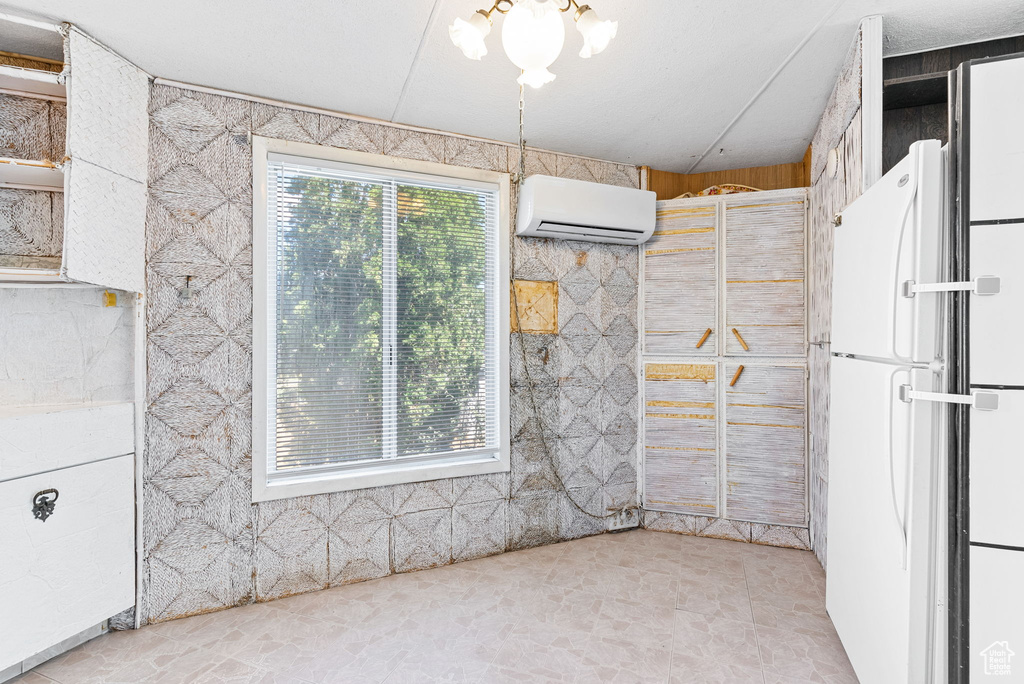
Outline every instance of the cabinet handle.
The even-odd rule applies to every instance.
[[[730,387],[735,385],[740,376],[744,369],[744,365],[740,365],[737,369],[729,384]]]
[[[54,513],[55,506],[56,502],[59,497],[59,492],[55,489],[48,489],[39,492],[34,495],[32,499],[33,503],[32,511],[35,518],[43,522]],[[54,495],[52,499],[48,498],[50,494]]]
[[[706,341],[712,332],[712,328],[708,328],[700,339],[698,343],[696,344],[696,348],[700,348]]]
[[[739,332],[736,328],[732,328],[732,332],[738,340],[745,351],[749,351],[749,347]]]

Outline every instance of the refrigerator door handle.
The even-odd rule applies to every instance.
[[[999,396],[996,392],[977,390],[968,395],[953,394],[919,391],[914,391],[911,385],[905,384],[899,387],[899,397],[902,402],[909,403],[915,399],[923,401],[931,401],[947,403],[966,404],[978,410],[987,411],[997,410],[999,405]]]
[[[907,559],[908,545],[905,519],[900,510],[895,478],[895,467],[893,442],[894,434],[894,405],[892,387],[893,380],[897,373],[910,371],[905,367],[900,367],[893,370],[889,375],[888,396],[888,422],[887,443],[889,478],[892,511],[901,536],[901,567],[905,570],[907,566]],[[899,389],[899,399],[903,399],[903,388],[907,385],[901,385]]]
[[[912,280],[904,281],[902,288],[902,296],[906,298],[912,298],[919,292],[943,292],[968,291],[980,296],[988,296],[1000,293],[1000,278],[996,276],[980,276],[971,281],[965,281],[938,283],[928,283],[918,284]]]

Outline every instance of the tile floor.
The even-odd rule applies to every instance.
[[[60,684],[167,682],[385,682],[389,684],[432,682],[735,682],[780,683],[857,681],[824,608],[824,574],[810,552],[638,530],[589,538],[416,572],[103,636],[46,663],[15,681],[24,684]]]

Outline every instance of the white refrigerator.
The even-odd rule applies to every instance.
[[[989,674],[1010,675],[1005,681],[1024,681],[1024,417],[1024,369],[1019,346],[1024,339],[1024,125],[1024,56],[1009,60],[979,60],[958,69],[952,140],[947,148],[932,140],[915,143],[901,162],[843,211],[834,232],[832,311],[826,606],[860,681],[868,683],[947,682],[980,681]]]
[[[941,404],[916,393],[939,392],[945,388],[945,372],[939,360],[944,349],[943,297],[938,293],[912,291],[916,286],[939,283],[944,273],[944,153],[936,140],[915,143],[907,156],[841,214],[841,224],[835,227],[833,266],[826,606],[858,677],[864,682],[930,682],[936,663],[936,644],[942,640],[940,540],[946,525],[940,509],[944,471],[944,412]]]

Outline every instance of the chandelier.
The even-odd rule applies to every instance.
[[[576,0],[497,0],[489,10],[479,10],[466,20],[457,17],[449,28],[451,40],[468,58],[478,60],[488,53],[484,39],[490,33],[494,11],[505,16],[502,29],[502,45],[509,59],[523,71],[517,82],[538,88],[556,78],[548,69],[560,54],[565,40],[565,27],[560,15],[575,7],[574,19],[577,29],[582,35],[584,42],[579,57],[588,58],[604,50],[617,32],[617,22],[600,19],[595,11],[587,5],[578,5]]]

